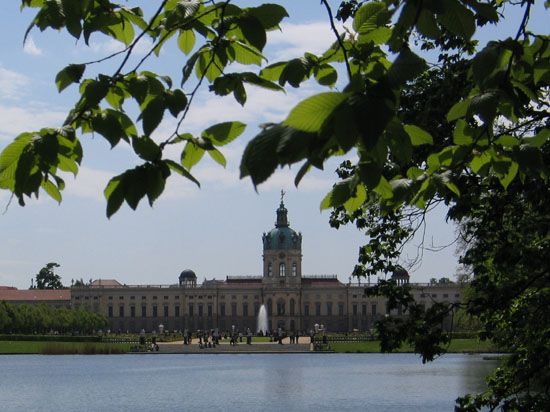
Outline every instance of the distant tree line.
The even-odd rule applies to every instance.
[[[82,309],[54,308],[44,304],[37,305],[15,304],[9,304],[0,300],[0,333],[37,333],[41,334],[53,331],[60,333],[92,333],[97,330],[104,329],[108,324],[107,320],[104,316]]]

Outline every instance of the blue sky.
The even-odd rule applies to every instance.
[[[249,180],[238,180],[238,168],[241,154],[248,140],[257,133],[259,123],[283,120],[289,110],[302,98],[320,90],[311,82],[303,87],[283,93],[271,93],[258,89],[248,88],[249,99],[244,110],[230,98],[215,97],[205,92],[199,95],[185,123],[185,131],[197,133],[211,124],[227,120],[239,120],[248,124],[245,134],[222,150],[228,161],[226,170],[206,157],[192,172],[203,184],[200,190],[192,183],[177,177],[171,178],[163,195],[151,209],[144,201],[135,212],[124,206],[110,221],[106,218],[103,190],[109,178],[138,163],[130,148],[121,146],[111,150],[101,137],[83,136],[84,158],[77,180],[66,175],[67,186],[61,206],[43,194],[22,208],[14,202],[0,218],[1,243],[0,252],[0,284],[27,288],[33,275],[47,262],[58,261],[64,284],[69,284],[72,278],[115,278],[126,284],[158,284],[175,283],[182,269],[191,268],[202,278],[222,278],[228,275],[261,275],[261,235],[273,226],[281,188],[287,191],[286,203],[292,228],[303,233],[303,273],[308,274],[336,274],[345,282],[355,264],[359,247],[364,243],[364,236],[352,227],[335,230],[328,226],[329,212],[319,213],[319,203],[334,183],[334,170],[342,158],[327,163],[324,172],[315,172],[306,177],[297,190],[292,183],[297,168],[280,170],[256,192]],[[32,11],[20,12],[18,1],[3,1],[0,8],[0,150],[20,132],[60,125],[77,94],[74,86],[58,95],[54,82],[55,74],[67,64],[94,60],[122,47],[116,42],[100,36],[94,37],[90,48],[63,33],[32,31],[27,43],[23,46],[23,34],[33,15]],[[283,31],[270,33],[266,54],[271,61],[301,56],[305,51],[321,52],[333,40],[324,12],[318,1],[283,1],[291,17],[282,26]],[[437,253],[425,252],[422,264],[412,272],[413,281],[427,281],[430,277],[453,276],[457,260],[452,247]],[[454,228],[444,222],[444,210],[436,210],[427,222],[426,245],[448,244],[454,237]],[[184,58],[172,44],[147,67],[177,78]],[[159,139],[174,128],[174,120],[166,118],[155,135]],[[10,193],[0,191],[0,211],[5,209]],[[415,241],[405,252],[404,261],[416,254]],[[108,73],[113,66],[108,64],[99,68]],[[137,52],[137,57],[146,49],[146,44]],[[95,73],[93,68],[86,72],[87,77]],[[242,1],[238,4],[258,4]]]

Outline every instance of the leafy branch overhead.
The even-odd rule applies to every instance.
[[[66,30],[70,35],[89,44],[98,36],[108,36],[121,43],[124,49],[96,61],[70,64],[57,74],[55,81],[59,93],[74,84],[78,85],[80,96],[61,127],[20,134],[0,155],[0,187],[11,191],[23,206],[26,197],[38,196],[41,188],[59,202],[64,185],[59,171],[70,171],[76,175],[82,159],[80,135],[90,133],[101,135],[114,148],[122,141],[131,146],[141,163],[113,178],[105,190],[108,217],[118,210],[124,201],[134,210],[144,196],[152,204],[163,192],[167,178],[175,172],[199,185],[190,171],[206,151],[215,162],[225,167],[226,161],[219,147],[229,143],[244,131],[246,125],[237,121],[213,125],[197,137],[183,131],[186,116],[202,83],[209,83],[211,91],[218,95],[232,94],[239,103],[245,105],[246,89],[249,85],[282,92],[281,86],[252,72],[231,71],[232,62],[247,66],[261,66],[266,60],[262,53],[266,42],[266,31],[277,29],[287,14],[284,8],[275,4],[266,4],[255,7],[241,8],[227,1],[223,3],[167,0],[160,2],[154,14],[146,18],[141,9],[100,0],[86,2],[22,0],[22,7],[38,8],[38,12],[27,30],[26,37],[33,28]],[[178,88],[170,77],[144,69],[148,58],[159,52],[173,38],[184,57]],[[116,62],[118,67],[115,71],[87,78],[86,73],[88,67],[108,60]],[[177,126],[170,135],[160,136],[157,128],[167,115],[176,118]],[[151,47],[141,60],[131,59],[135,47],[144,36],[151,40]],[[181,162],[167,157],[165,149],[168,145],[181,147]],[[132,105],[137,105],[139,111],[133,119],[128,109]]]
[[[327,0],[320,1],[335,39],[319,55],[308,53],[285,61],[268,62],[264,54],[269,31],[278,29],[288,14],[282,6],[270,3],[241,8],[230,1],[156,0],[148,16],[130,0],[118,5],[107,0],[21,0],[22,8],[34,8],[37,12],[27,30],[59,30],[88,45],[105,36],[121,43],[121,50],[94,61],[75,62],[60,70],[54,81],[59,92],[78,86],[79,97],[62,124],[20,134],[0,152],[0,188],[10,191],[22,205],[42,190],[60,203],[65,173],[77,174],[84,154],[80,141],[88,132],[103,137],[111,147],[129,145],[137,157],[136,165],[111,179],[104,191],[109,218],[126,202],[134,210],[145,197],[151,206],[164,191],[167,178],[175,173],[198,185],[191,171],[207,155],[225,168],[224,146],[244,133],[246,125],[238,121],[211,124],[197,136],[186,129],[186,120],[201,87],[218,96],[233,96],[238,105],[246,105],[248,87],[260,87],[267,93],[300,87],[306,82],[315,81],[320,91],[298,102],[281,123],[265,123],[245,147],[240,166],[241,178],[250,177],[254,187],[266,181],[278,167],[297,164],[296,186],[312,168],[323,169],[327,159],[348,154],[338,171],[338,181],[321,202],[321,209],[332,208],[331,224],[335,227],[352,222],[369,236],[369,243],[361,248],[354,276],[368,276],[393,270],[402,247],[416,232],[410,221],[424,221],[426,212],[441,202],[449,207],[448,218],[459,223],[466,247],[461,261],[473,269],[472,298],[463,304],[469,315],[480,318],[484,336],[507,346],[513,354],[490,380],[488,393],[459,400],[461,410],[502,407],[508,410],[543,410],[549,402],[548,316],[542,311],[548,307],[548,180],[550,60],[550,37],[528,27],[534,7],[543,7],[532,0],[372,0],[343,0],[335,14]],[[428,360],[443,352],[448,338],[441,333],[441,319],[456,309],[445,305],[425,309],[411,300],[406,287],[397,291],[385,282],[368,293],[389,296],[392,307],[402,306],[409,312],[406,321],[385,320],[377,325],[385,350],[392,350],[406,340]],[[171,42],[181,54],[177,80],[149,69],[148,63]],[[514,36],[477,44],[479,28],[507,25],[510,8],[519,12],[520,20]],[[175,121],[175,129],[162,136],[159,126],[170,115]],[[142,57],[134,56],[137,44],[150,44]],[[167,148],[176,148],[180,156],[170,158]],[[116,68],[110,71],[100,69],[105,61]]]

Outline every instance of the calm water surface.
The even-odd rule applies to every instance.
[[[448,355],[424,366],[415,354],[367,354],[207,355],[167,355],[51,356],[34,355],[16,356],[0,356],[0,410],[5,411],[116,411],[170,411],[174,410],[223,411],[228,410],[251,411],[299,411],[308,410],[341,411],[353,410],[386,411],[439,411],[452,410],[456,396],[483,388],[483,376],[495,366],[495,361],[486,361],[477,355]]]

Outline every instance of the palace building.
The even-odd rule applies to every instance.
[[[111,330],[137,332],[141,330],[154,331],[162,324],[165,330],[184,330],[211,329],[230,330],[233,326],[240,330],[256,330],[256,318],[262,304],[267,309],[269,330],[280,328],[286,330],[309,331],[316,324],[323,324],[328,331],[368,330],[373,327],[374,321],[388,314],[384,298],[365,296],[365,284],[339,282],[337,276],[303,276],[302,271],[302,234],[290,228],[287,211],[282,198],[276,213],[275,227],[262,235],[263,249],[263,272],[261,276],[227,276],[225,280],[206,280],[197,285],[197,275],[191,270],[185,270],[179,275],[178,283],[167,285],[124,285],[115,280],[96,279],[89,285],[71,288],[71,307],[82,307],[105,315],[109,320]],[[461,297],[460,287],[455,284],[438,285],[412,284],[416,299],[428,305],[435,301],[459,301]],[[403,270],[392,275],[400,283],[409,283],[409,275]],[[391,315],[401,315],[399,310]]]

